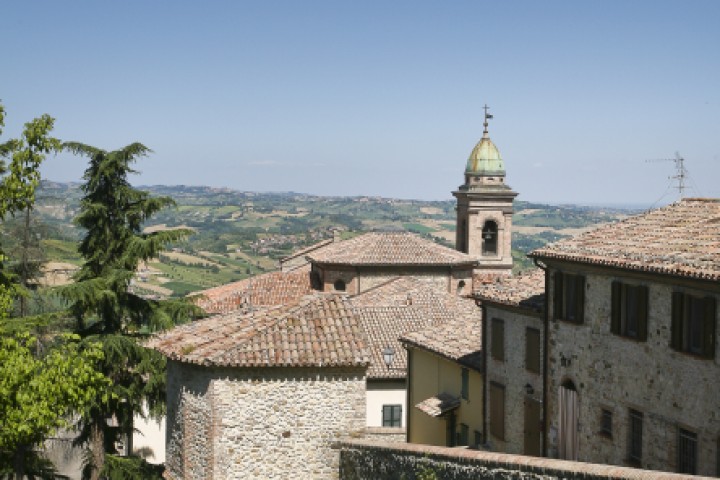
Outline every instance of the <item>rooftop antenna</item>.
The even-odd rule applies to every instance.
[[[485,112],[484,116],[484,120],[483,127],[484,125],[483,137],[488,137],[488,121],[489,119],[493,119],[493,115],[487,113],[489,108],[486,103],[483,108]]]
[[[684,198],[684,195],[686,187],[685,183],[688,173],[684,165],[684,158],[676,151],[675,158],[655,159],[646,160],[646,162],[664,162],[671,161],[675,163],[676,174],[667,178],[676,181],[675,187],[678,191],[680,199]]]

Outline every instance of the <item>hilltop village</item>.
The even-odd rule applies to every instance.
[[[210,316],[159,335],[148,344],[168,358],[166,477],[172,479],[285,478],[331,479],[418,478],[419,472],[431,472],[438,478],[497,478],[500,471],[512,478],[681,478],[687,475],[720,475],[720,377],[717,304],[720,297],[720,199],[688,199],[537,249],[529,255],[536,268],[512,275],[511,245],[513,201],[517,194],[506,182],[505,163],[489,135],[487,113],[484,133],[467,160],[463,183],[452,193],[458,202],[455,250],[407,232],[370,232],[348,240],[324,240],[282,259],[278,270],[200,292],[192,298]]]

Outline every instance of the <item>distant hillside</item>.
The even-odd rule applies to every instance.
[[[376,197],[325,197],[294,193],[261,193],[197,186],[151,186],[143,188],[155,195],[171,196],[177,203],[177,207],[157,214],[149,228],[191,227],[195,234],[143,268],[134,287],[158,296],[178,295],[239,279],[276,268],[277,260],[302,247],[332,236],[332,231],[338,228],[346,238],[361,232],[388,228],[412,231],[445,245],[454,246],[455,216],[455,200],[439,201],[402,200]],[[533,204],[526,202],[515,202],[513,245],[516,269],[528,268],[530,264],[525,257],[526,253],[547,243],[579,233],[600,223],[615,221],[631,212],[621,209]],[[36,213],[43,227],[42,242],[49,259],[62,264],[80,264],[74,243],[82,236],[71,220],[77,215],[82,194],[78,184],[44,182],[38,194]]]

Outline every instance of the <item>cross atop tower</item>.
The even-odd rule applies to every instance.
[[[484,121],[483,125],[484,127],[483,136],[486,137],[488,136],[488,121],[489,119],[493,119],[493,115],[489,114],[488,113],[489,108],[486,104],[483,108],[485,112],[484,115]]]

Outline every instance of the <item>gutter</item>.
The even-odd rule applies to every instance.
[[[543,457],[548,457],[548,431],[549,427],[548,416],[548,397],[547,386],[549,373],[548,370],[548,362],[549,354],[548,350],[549,342],[549,303],[550,305],[548,267],[542,263],[537,257],[532,257],[534,265],[545,272],[545,296],[544,317],[543,322],[544,326],[543,339],[543,362],[542,369],[543,373],[542,392],[542,438],[541,453]]]

